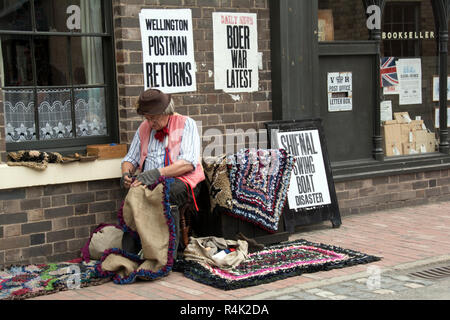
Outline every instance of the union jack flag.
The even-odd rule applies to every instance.
[[[394,57],[382,57],[381,60],[380,77],[381,77],[380,81],[381,87],[386,87],[395,86],[399,84],[396,65]]]

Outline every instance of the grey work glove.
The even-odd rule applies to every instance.
[[[155,183],[158,179],[160,177],[160,173],[158,169],[151,169],[153,170],[149,170],[142,173],[137,176],[137,180],[141,182],[145,185],[151,185]]]
[[[121,178],[120,183],[121,188],[125,188],[125,183],[124,185],[125,180],[124,177],[127,176],[131,178],[133,176],[129,173],[127,172],[123,174]]]

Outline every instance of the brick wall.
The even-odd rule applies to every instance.
[[[121,143],[130,143],[142,118],[136,115],[134,107],[137,97],[143,89],[142,60],[142,53],[138,14],[142,8],[190,8],[192,12],[195,59],[197,66],[197,92],[178,94],[173,95],[177,112],[191,117],[201,123],[201,130],[204,135],[202,143],[204,148],[210,144],[213,136],[217,137],[218,131],[222,134],[224,150],[228,141],[228,151],[237,150],[232,138],[238,136],[236,132],[240,130],[244,131],[253,130],[257,132],[264,127],[263,123],[272,120],[271,91],[270,52],[270,28],[268,0],[221,0],[171,0],[147,1],[142,5],[143,1],[119,0],[113,2],[116,44],[117,68],[117,77],[119,97],[119,111],[120,137]],[[258,51],[263,53],[263,67],[259,72],[259,91],[252,93],[227,94],[220,90],[214,90],[214,76],[210,73],[214,71],[213,50],[212,11],[235,12],[251,12],[257,14],[258,38]],[[263,139],[262,144],[266,142],[266,136],[262,135]],[[231,136],[227,141],[226,135]],[[214,153],[210,155],[219,155]]]
[[[450,170],[433,171],[373,178],[343,182],[339,182],[335,184],[341,215],[356,214],[402,207],[420,205],[433,202],[450,200]]]
[[[117,223],[117,212],[124,196],[117,179],[101,181],[15,189],[0,192],[0,267],[15,264],[58,262],[80,257],[80,250],[86,242],[94,228],[101,223]],[[433,202],[450,200],[450,170],[441,170],[341,182],[335,183],[336,191],[341,214],[343,216],[424,204]]]
[[[80,257],[80,250],[86,242],[94,228],[101,223],[117,223],[117,212],[123,198],[123,192],[120,188],[118,179],[105,180],[67,184],[0,190],[0,266],[24,263],[38,263],[63,261]]]

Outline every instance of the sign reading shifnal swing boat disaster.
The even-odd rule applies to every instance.
[[[309,225],[327,220],[332,222],[333,227],[341,226],[341,220],[331,167],[326,146],[327,146],[320,117],[315,119],[289,120],[277,120],[265,123],[271,148],[282,148],[296,159],[291,175],[287,198],[283,211],[283,218],[286,231],[293,233],[296,226]]]
[[[302,208],[328,204],[331,203],[327,180],[319,137],[318,130],[308,130],[304,131],[277,132],[278,146],[284,149],[290,154],[296,158],[295,165],[292,172],[288,195],[288,204],[290,209]]]

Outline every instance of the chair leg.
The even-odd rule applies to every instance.
[[[188,245],[189,241],[189,233],[190,229],[189,222],[186,218],[186,214],[187,208],[184,206],[180,211],[180,229],[183,243],[185,247]]]

